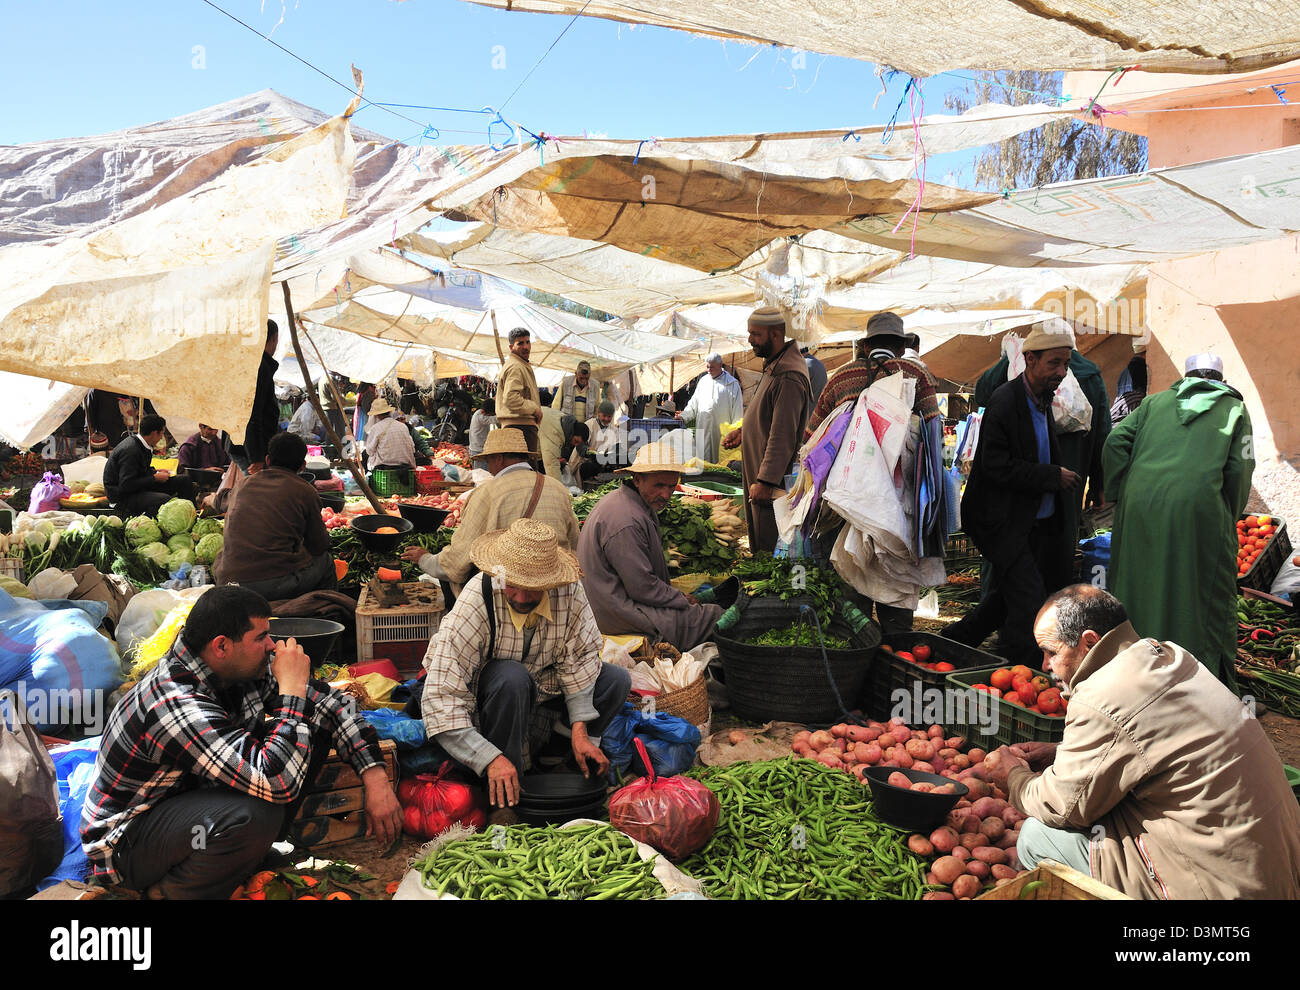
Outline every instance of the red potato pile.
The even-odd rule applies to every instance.
[[[927,836],[916,834],[909,836],[908,849],[915,854],[932,860],[926,882],[941,888],[924,894],[924,900],[972,899],[984,890],[1018,874],[1020,866],[1016,850],[1021,824],[1027,817],[1002,799],[993,797],[988,783],[973,776],[964,781],[971,790],[970,796],[959,800],[950,813],[946,822]]]
[[[960,752],[966,741],[961,737],[945,738],[942,726],[932,725],[925,729],[913,729],[896,719],[888,723],[870,721],[865,725],[836,724],[828,730],[814,732],[802,731],[795,736],[792,745],[794,755],[815,759],[825,765],[850,772],[862,782],[867,766],[882,766],[909,769],[938,774],[959,781],[984,755],[982,751]],[[943,791],[949,785],[912,784],[908,781],[910,789]]]

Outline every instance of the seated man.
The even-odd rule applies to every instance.
[[[536,706],[547,708],[570,725],[572,757],[584,775],[590,775],[589,760],[603,776],[610,764],[597,744],[601,733],[625,702],[632,682],[628,670],[600,662],[602,640],[581,582],[576,557],[560,547],[553,529],[533,519],[517,519],[508,529],[480,535],[471,548],[472,558],[483,574],[469,582],[431,641],[423,663],[427,674],[420,708],[429,739],[452,758],[486,779],[492,805],[503,810],[518,802],[525,747]],[[508,823],[513,813],[493,816],[495,822]]]
[[[615,408],[613,402],[603,401],[598,408],[597,415],[586,422],[589,435],[588,445],[594,461],[598,468],[597,473],[611,471],[628,463],[625,452],[627,439],[626,429],[615,420]]]
[[[226,516],[223,548],[214,565],[218,584],[239,584],[273,601],[291,599],[315,590],[333,590],[336,586],[335,568],[329,537],[321,517],[321,502],[313,484],[298,475],[305,465],[306,445],[298,435],[285,432],[272,437],[263,470],[243,481]]]
[[[107,458],[104,469],[103,482],[110,503],[122,516],[141,515],[154,515],[161,506],[171,499],[177,497],[194,500],[195,486],[189,478],[171,476],[167,470],[154,470],[151,461],[155,450],[164,437],[166,424],[162,417],[150,414],[141,419],[139,434],[129,434],[120,441]]]
[[[644,444],[631,467],[619,469],[629,475],[623,486],[599,500],[582,527],[578,548],[584,582],[600,630],[607,635],[642,634],[686,650],[712,637],[721,611],[717,605],[699,603],[670,585],[657,514],[666,507],[684,469],[664,443]]]
[[[244,587],[210,588],[196,601],[171,651],[122,698],[109,718],[82,815],[82,840],[96,879],[139,891],[152,899],[224,899],[263,862],[275,840],[285,836],[310,783],[333,747],[363,781],[367,832],[386,846],[402,833],[402,813],[386,774],[377,734],[342,694],[309,679],[311,661],[294,639],[274,643],[269,637],[268,602]]]
[[[989,781],[1007,791],[1011,804],[1027,815],[1016,850],[1024,868],[1032,868],[1045,857],[1062,862],[1135,898],[1288,899],[1300,898],[1300,811],[1274,747],[1258,721],[1214,674],[1177,644],[1139,638],[1119,601],[1096,587],[1075,584],[1051,597],[1038,615],[1033,631],[1044,656],[1043,666],[1070,688],[1062,743],[1024,743],[990,752],[984,764]]]
[[[178,449],[178,468],[209,469],[224,470],[232,461],[225,447],[225,436],[223,432],[200,422],[198,432],[187,439]]]
[[[292,416],[286,429],[302,438],[308,444],[319,445],[325,443],[326,431],[325,426],[309,399],[304,399]]]
[[[493,478],[477,487],[466,502],[460,524],[455,528],[450,544],[438,554],[431,554],[420,547],[409,547],[403,553],[403,558],[416,563],[431,576],[458,586],[466,583],[476,570],[471,555],[471,546],[484,533],[504,529],[519,518],[532,518],[548,525],[554,532],[561,547],[571,552],[578,546],[579,527],[570,493],[561,483],[531,469],[527,461],[537,456],[527,450],[523,433],[515,428],[503,428],[490,432],[483,452],[474,459],[483,461]]]
[[[367,415],[367,424],[365,432],[365,444],[368,469],[372,471],[382,469],[415,468],[416,456],[414,441],[406,424],[393,417],[393,408],[381,397],[374,400]]]

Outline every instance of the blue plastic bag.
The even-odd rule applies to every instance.
[[[1111,532],[1105,532],[1088,539],[1080,541],[1079,545],[1083,553],[1082,565],[1080,575],[1081,582],[1091,584],[1104,590],[1107,586],[1108,572],[1111,550]]]
[[[364,711],[360,713],[375,729],[380,739],[389,739],[395,742],[399,750],[410,750],[417,749],[426,742],[426,731],[423,721],[411,718],[392,709],[382,708],[381,709]]]
[[[38,890],[43,890],[64,880],[84,881],[89,874],[91,866],[80,841],[82,810],[87,793],[95,775],[95,767],[102,737],[94,736],[56,749],[50,752],[57,776],[64,842],[64,856],[58,867],[36,885]]]
[[[702,740],[699,730],[685,719],[662,712],[647,714],[627,702],[602,733],[600,746],[611,761],[611,782],[618,782],[612,774],[625,772],[632,764],[635,756],[634,737],[640,737],[648,752],[656,775],[662,777],[676,775],[690,768],[694,763],[697,748]]]

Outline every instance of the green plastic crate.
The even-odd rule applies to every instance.
[[[1284,764],[1284,770],[1288,781],[1298,801],[1300,801],[1300,769]]]
[[[891,717],[895,692],[901,689],[915,696],[918,690],[926,697],[933,691],[945,692],[949,673],[930,670],[900,658],[888,651],[880,649],[867,684],[866,709],[872,717],[885,720]],[[999,662],[997,656],[945,638],[935,633],[910,631],[883,635],[882,645],[888,645],[895,651],[910,651],[919,644],[929,645],[932,652],[931,661],[949,661],[958,670],[982,668]],[[949,728],[944,719],[938,722]]]
[[[383,497],[398,495],[415,495],[415,470],[377,469],[370,473],[370,484],[376,495]]]
[[[990,674],[995,670],[1012,665],[1001,663],[996,665],[951,673],[947,677],[949,692],[985,698],[979,705],[992,704],[996,706],[995,710],[979,707],[974,709],[981,715],[988,712],[995,727],[991,734],[984,732],[983,721],[959,720],[950,730],[966,736],[970,743],[986,750],[1000,746],[1032,741],[1049,742],[1060,742],[1063,737],[1065,718],[1044,715],[973,690],[972,684],[987,683]],[[968,712],[972,706],[966,705]]]

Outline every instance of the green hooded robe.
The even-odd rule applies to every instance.
[[[1165,392],[1152,395],[1113,429],[1103,452],[1107,492],[1117,500],[1109,572],[1109,590],[1121,600],[1140,635],[1176,643],[1189,651],[1235,692],[1237,521],[1248,499],[1254,466],[1251,420],[1244,404],[1222,383],[1192,377],[1182,379]]]

